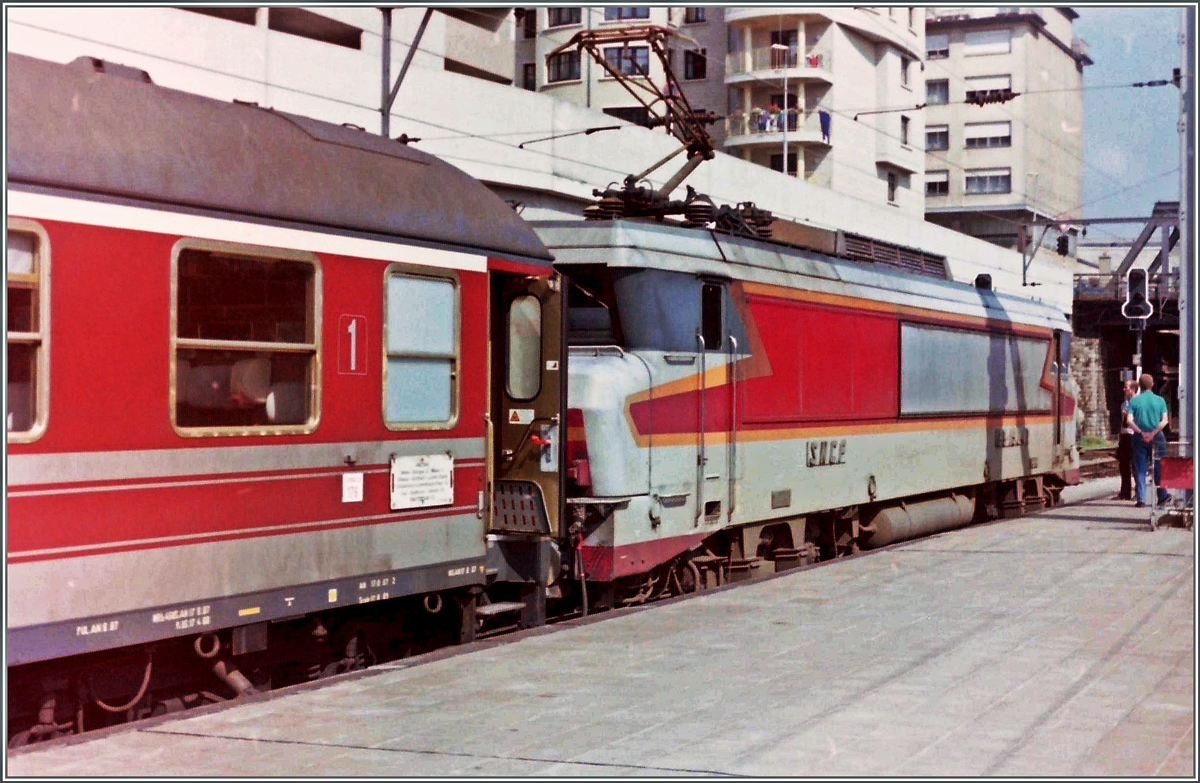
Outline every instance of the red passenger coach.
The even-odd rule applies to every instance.
[[[538,317],[515,331],[545,359],[561,348],[553,314],[538,310],[557,290],[547,250],[511,209],[477,180],[431,156],[385,138],[252,105],[229,104],[155,86],[143,72],[84,58],[65,66],[9,54],[8,65],[8,386],[7,665],[17,676],[9,712],[45,709],[44,694],[104,707],[187,678],[162,652],[152,676],[152,644],[180,636],[191,662],[210,668],[229,657],[264,651],[277,626],[309,616],[301,634],[324,642],[329,631],[313,613],[404,596],[423,596],[426,613],[451,617],[450,627],[474,629],[474,596],[485,583],[492,419],[508,410],[490,375],[489,322],[511,302]],[[557,518],[557,472],[525,477],[545,498],[543,517]],[[352,636],[327,645],[342,662],[362,659]],[[553,393],[527,407],[558,405],[557,381],[540,382],[540,362],[527,377]],[[250,684],[240,675],[223,677],[238,693]],[[29,739],[58,731],[44,720]]]

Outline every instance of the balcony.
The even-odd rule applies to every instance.
[[[832,144],[821,135],[819,112],[790,109],[785,113],[777,111],[753,111],[748,115],[741,111],[734,112],[725,118],[725,146],[782,145],[785,125],[789,143],[821,145],[827,147]]]
[[[782,80],[782,72],[786,70],[789,79],[813,79],[833,83],[831,54],[827,52],[809,52],[801,57],[796,50],[784,50],[765,47],[728,53],[726,57],[726,83],[730,84],[755,79],[765,79]]]

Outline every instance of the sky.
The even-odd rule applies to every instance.
[[[1174,87],[1096,89],[1103,86],[1172,78],[1172,69],[1180,64],[1179,32],[1182,12],[1179,7],[1094,7],[1072,6],[1080,15],[1074,22],[1074,33],[1087,40],[1094,65],[1084,68],[1082,218],[1149,215],[1155,201],[1177,201],[1180,189],[1179,171],[1146,181],[1151,176],[1177,168],[1181,160],[1177,124],[1180,114],[1180,92]],[[1089,228],[1088,240],[1135,234],[1140,227],[1115,225]]]

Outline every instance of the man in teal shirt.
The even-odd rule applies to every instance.
[[[1161,487],[1161,457],[1165,455],[1166,439],[1163,431],[1168,423],[1168,409],[1164,399],[1153,392],[1154,380],[1150,374],[1143,374],[1139,381],[1141,392],[1129,401],[1126,422],[1134,431],[1132,446],[1132,466],[1137,500],[1136,507],[1145,507],[1145,489],[1147,468],[1153,452],[1154,479],[1160,504],[1169,499],[1169,493]]]

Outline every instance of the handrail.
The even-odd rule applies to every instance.
[[[694,526],[698,527],[704,504],[704,470],[706,463],[705,445],[706,411],[705,401],[706,393],[706,344],[702,333],[698,330],[696,334],[696,338],[699,345],[700,365],[699,423],[697,449],[697,477],[696,484],[697,488],[696,507],[694,519]]]
[[[737,340],[733,335],[729,335],[730,347],[730,356],[728,370],[731,388],[730,440],[728,446],[728,495],[728,517],[731,525],[735,508],[736,474],[737,456],[737,378],[736,374],[737,348]]]

